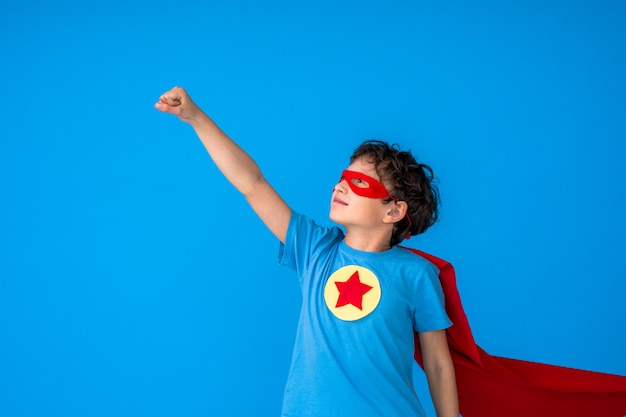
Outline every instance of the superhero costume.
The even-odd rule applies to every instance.
[[[347,246],[341,229],[320,227],[300,213],[292,212],[285,243],[280,245],[279,262],[297,271],[303,297],[292,362],[285,390],[282,416],[287,417],[372,417],[425,416],[413,387],[414,352],[413,329],[423,332],[446,329],[452,324],[445,312],[443,295],[436,268],[433,264],[398,247],[382,252],[362,252]]]
[[[505,358],[489,355],[475,343],[459,296],[454,269],[450,263],[418,250],[404,248],[425,258],[439,268],[439,277],[445,297],[447,313],[454,325],[447,329],[448,344],[455,367],[460,413],[465,417],[626,417],[626,377]],[[359,172],[344,171],[340,180],[346,180],[354,194],[370,198],[389,198],[397,202],[380,181]],[[422,358],[417,331],[414,335],[414,359],[423,367]]]

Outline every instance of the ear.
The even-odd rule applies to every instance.
[[[383,220],[384,223],[389,223],[393,224],[403,219],[406,215],[408,207],[407,203],[403,201],[399,201],[395,202],[392,201],[387,211]]]

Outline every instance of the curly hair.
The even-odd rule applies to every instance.
[[[418,163],[410,152],[400,150],[397,144],[390,145],[386,142],[378,140],[369,140],[362,143],[354,152],[350,158],[351,165],[355,160],[362,158],[369,162],[373,163],[377,173],[389,189],[390,194],[396,198],[407,203],[407,217],[395,223],[390,242],[391,246],[398,245],[410,231],[411,236],[423,233],[438,220],[440,198],[433,171],[428,165]],[[392,200],[388,198],[387,202]]]

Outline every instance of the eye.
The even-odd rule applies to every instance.
[[[368,188],[369,186],[369,184],[364,180],[360,178],[353,178],[351,181],[353,185],[354,185],[359,188]]]

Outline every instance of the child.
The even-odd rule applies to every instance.
[[[345,234],[338,228],[324,228],[291,209],[265,179],[256,163],[213,122],[190,98],[182,88],[176,87],[161,96],[155,106],[158,110],[176,115],[192,126],[213,160],[224,175],[245,197],[256,213],[280,242],[279,257],[281,264],[295,268],[301,284],[303,299],[292,362],[283,403],[282,417],[381,417],[416,417],[425,415],[412,384],[414,329],[418,332],[428,382],[438,417],[458,417],[458,404],[454,369],[446,339],[446,328],[452,325],[445,312],[443,297],[436,268],[424,259],[396,246],[406,237],[425,231],[436,220],[438,199],[430,168],[417,163],[409,152],[401,152],[383,142],[368,141],[357,149],[333,190],[329,218],[345,228]]]

